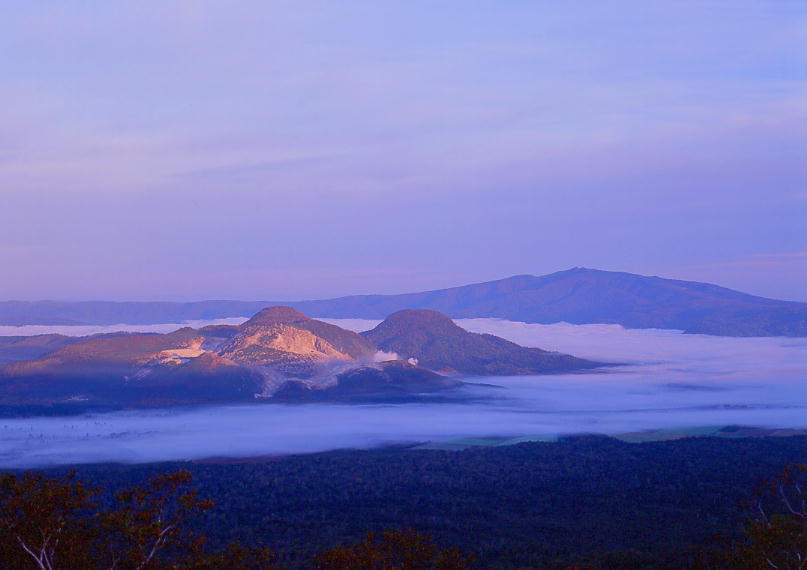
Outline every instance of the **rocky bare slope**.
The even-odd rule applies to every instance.
[[[0,399],[4,402],[82,402],[166,405],[170,403],[269,398],[292,378],[305,391],[326,390],[320,400],[330,396],[344,398],[353,390],[368,396],[405,391],[441,389],[455,385],[438,375],[411,365],[387,367],[373,361],[378,351],[372,343],[357,333],[310,318],[291,308],[279,306],[264,309],[240,326],[213,326],[200,329],[184,328],[168,334],[125,333],[73,339],[68,345],[60,338],[34,340],[27,343],[40,348],[50,342],[56,349],[31,359],[7,363],[0,371]],[[27,344],[23,338],[7,342],[9,346]],[[364,370],[356,376],[350,372],[355,369]]]
[[[166,334],[118,333],[65,341],[62,337],[38,338],[28,342],[42,352],[48,344],[56,348],[31,359],[8,363],[0,369],[0,405],[81,403],[98,405],[163,406],[174,404],[263,399],[289,401],[399,401],[456,387],[463,383],[447,376],[504,375],[570,372],[600,365],[567,355],[522,347],[497,337],[466,332],[441,313],[425,310],[408,310],[395,313],[373,330],[361,335],[309,317],[290,307],[277,306],[264,309],[239,326],[213,326],[196,329],[188,327]],[[5,344],[26,346],[26,341],[18,339]]]

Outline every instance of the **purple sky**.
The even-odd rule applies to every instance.
[[[807,300],[807,3],[797,0],[518,2],[347,2],[161,2],[69,1],[33,3],[19,0],[0,5],[0,299],[175,299],[230,298],[297,299],[354,293],[411,291],[582,266],[709,281],[765,296]]]

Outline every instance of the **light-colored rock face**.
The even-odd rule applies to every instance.
[[[306,330],[283,324],[264,326],[259,325],[248,327],[219,350],[219,355],[232,361],[259,365],[301,360],[313,361],[334,359],[349,360],[350,356],[341,352],[325,340]]]
[[[187,346],[165,350],[158,353],[151,361],[152,364],[171,365],[178,365],[207,352],[201,348],[205,338],[199,337],[190,341]]]

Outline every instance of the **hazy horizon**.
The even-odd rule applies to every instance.
[[[384,293],[372,290],[364,291],[359,290],[345,295],[325,295],[317,298],[307,297],[276,299],[235,296],[226,298],[196,298],[155,296],[151,297],[107,298],[60,298],[24,299],[20,298],[10,299],[0,299],[0,302],[6,301],[21,302],[122,302],[165,302],[188,303],[208,301],[263,301],[276,304],[300,302],[314,300],[338,298],[348,296],[381,295],[394,295],[446,289],[487,282],[503,280],[521,275],[529,275],[540,277],[541,275],[522,273],[484,281],[466,282],[415,290],[394,290]],[[801,289],[795,293],[797,298],[782,298],[772,297],[746,290],[738,289],[721,283],[700,281],[689,279],[681,279],[675,276],[647,275],[649,277],[661,277],[667,279],[707,283],[716,285],[751,295],[784,301],[807,302],[807,289]],[[603,270],[599,268],[584,268],[623,273],[633,273],[629,271],[615,270]],[[580,267],[574,266],[547,273],[546,275]]]

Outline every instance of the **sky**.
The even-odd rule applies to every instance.
[[[0,4],[0,278],[0,299],[188,300],[213,298],[290,300],[360,293],[394,293],[445,287],[527,273],[540,274],[581,266],[712,282],[769,297],[807,301],[807,4],[799,0],[418,1],[88,1],[33,2],[9,0]]]

